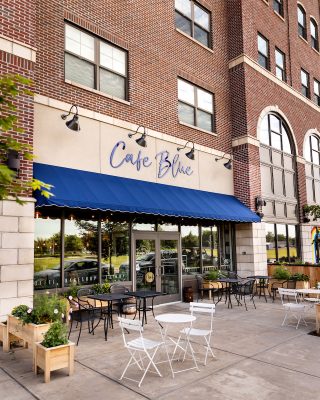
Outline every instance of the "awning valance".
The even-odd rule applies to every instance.
[[[52,206],[131,213],[213,220],[241,222],[260,222],[260,218],[253,212],[233,196],[191,189],[120,177],[37,163],[34,163],[34,177],[53,185],[52,192],[54,196],[48,199],[35,192],[37,207]]]

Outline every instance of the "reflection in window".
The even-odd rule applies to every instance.
[[[201,254],[202,258],[203,272],[209,271],[214,268],[215,268],[219,265],[218,258],[219,260],[218,243],[219,243],[218,236],[218,230],[216,226],[211,227],[202,227],[201,231],[202,233],[202,250]]]
[[[199,230],[198,226],[182,226],[181,229],[182,253],[182,269],[184,274],[195,274],[200,273],[200,249]]]
[[[263,67],[266,69],[269,69],[269,41],[264,37],[260,34],[258,34],[258,63]]]
[[[315,50],[319,51],[319,47],[318,30],[318,26],[315,20],[311,18],[310,21],[310,29],[311,41],[311,45]]]
[[[46,219],[36,218],[35,223],[34,258],[34,289],[48,289],[61,287],[61,281],[60,260],[61,250],[60,219]]]
[[[314,134],[309,137],[306,141],[304,151],[304,155],[307,162],[305,167],[306,175],[307,197],[308,203],[320,203],[320,142],[319,137]]]
[[[132,224],[132,228],[133,230],[142,231],[155,231],[156,229],[156,224],[152,223],[134,223]]]
[[[297,11],[298,21],[298,34],[305,39],[307,39],[306,20],[306,13],[304,9],[301,5],[298,5]]]
[[[97,255],[98,251],[98,225],[96,221],[71,220],[65,220],[65,227],[64,250],[65,251],[64,266],[64,286],[79,285],[91,285],[99,282],[98,259]],[[108,266],[104,264],[102,266],[102,275],[106,275],[108,270]]]
[[[168,223],[161,223],[163,224],[158,224],[157,230],[160,231],[169,231],[178,232],[179,228],[178,225],[176,225]]]
[[[284,262],[294,262],[298,257],[297,231],[295,225],[273,224],[265,224],[266,234],[267,260],[268,263],[272,263],[277,261]]]
[[[281,261],[288,261],[288,257],[287,240],[286,225],[277,224],[276,226],[277,238],[278,260]]]
[[[276,249],[275,232],[275,228],[274,224],[269,224],[265,223],[266,239],[267,260],[268,263],[272,263],[276,261],[277,259]]]

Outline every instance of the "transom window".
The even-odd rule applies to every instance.
[[[293,152],[289,137],[288,128],[282,119],[276,114],[270,113],[262,120],[260,135],[260,151],[261,173],[261,184],[262,196],[266,201],[266,205],[263,209],[264,216],[272,218],[296,220],[297,216],[296,179],[295,165]]]
[[[305,39],[307,39],[306,19],[306,13],[302,6],[300,5],[299,4],[297,9],[298,23],[298,34]]]
[[[276,48],[275,51],[276,72],[276,76],[283,81],[286,81],[285,66],[285,56],[283,52]]]
[[[320,203],[320,141],[318,136],[312,133],[306,142],[305,150],[306,168],[306,177],[307,195],[307,199],[308,203]]]
[[[71,25],[65,24],[65,79],[69,80],[118,98],[123,99],[127,99],[127,52],[111,44],[85,32]]]
[[[175,15],[176,27],[185,33],[201,43],[207,47],[211,47],[210,33],[211,31],[210,27],[211,23],[211,16],[209,11],[205,9],[193,0],[175,0]]]
[[[277,13],[283,17],[284,15],[283,4],[283,0],[273,0],[273,8]]]
[[[214,108],[214,101],[213,94],[182,79],[178,79],[178,107],[179,121],[212,132],[214,128],[213,122]]]
[[[310,19],[310,29],[311,41],[311,45],[315,50],[319,51],[319,43],[318,30],[318,26],[314,19]]]
[[[318,80],[314,79],[314,99],[315,105],[316,103],[319,107],[320,105],[320,82]]]
[[[263,67],[267,69],[269,68],[269,43],[267,39],[260,34],[258,34],[258,63]]]
[[[302,93],[305,97],[310,98],[310,84],[309,73],[302,69],[301,70],[301,91]]]

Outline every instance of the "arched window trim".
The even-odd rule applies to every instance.
[[[300,10],[303,15],[304,20],[302,25],[300,23],[298,18],[298,33],[303,39],[307,40],[307,23],[306,14],[306,10],[302,4],[298,2],[297,7],[297,19],[298,17],[298,11]]]
[[[319,37],[318,24],[314,17],[310,17],[310,29],[311,45],[315,50],[319,51]],[[315,31],[315,36],[312,35],[311,25],[314,25]]]

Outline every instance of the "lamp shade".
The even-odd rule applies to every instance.
[[[195,156],[194,155],[194,149],[193,147],[190,151],[185,154],[187,158],[188,157],[190,160],[194,160]]]
[[[8,153],[7,164],[10,169],[14,171],[19,171],[20,169],[20,158],[19,153],[15,150],[9,150]]]
[[[136,143],[142,147],[147,147],[147,144],[145,139],[146,135],[147,134],[142,134],[142,136],[140,138],[136,139]]]
[[[225,164],[224,162],[224,167],[229,170],[233,169],[232,168],[232,162],[230,158]]]
[[[77,114],[75,114],[71,120],[66,122],[66,126],[70,129],[74,131],[80,131],[79,118]]]

